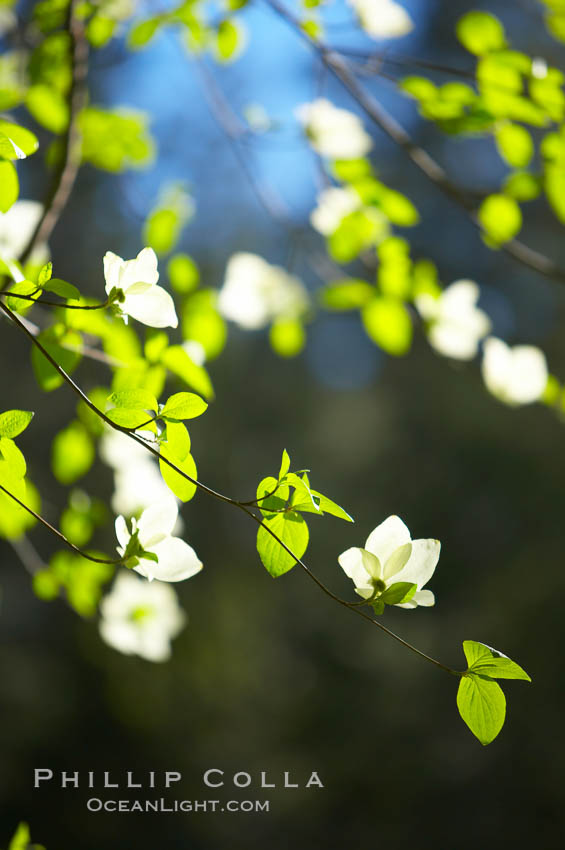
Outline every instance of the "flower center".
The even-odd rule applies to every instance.
[[[135,623],[138,623],[145,620],[153,614],[153,608],[149,606],[138,606],[131,611],[129,617],[130,620]]]
[[[376,594],[380,594],[385,591],[386,587],[386,583],[380,579],[372,579],[372,583],[375,593]]]

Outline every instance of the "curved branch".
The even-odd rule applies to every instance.
[[[72,78],[68,96],[69,122],[63,140],[63,148],[61,162],[54,175],[52,185],[45,203],[43,213],[19,259],[22,263],[27,260],[36,246],[44,244],[48,241],[67,203],[76,179],[81,159],[81,139],[79,125],[79,116],[86,102],[86,81],[88,70],[88,43],[85,37],[83,22],[76,13],[80,4],[79,0],[70,0],[67,14],[66,29],[70,38],[70,50]]]
[[[384,109],[380,103],[361,86],[343,56],[321,43],[312,40],[302,29],[298,18],[277,0],[264,0],[269,7],[292,27],[296,34],[308,43],[311,49],[317,53],[323,63],[333,75],[348,91],[370,119],[406,154],[423,174],[446,196],[466,212],[472,222],[480,231],[484,232],[478,219],[472,195],[467,193],[452,182],[443,167],[415,142],[403,127]],[[541,275],[561,283],[565,283],[565,269],[561,267],[550,258],[516,239],[502,245],[501,250],[518,262]]]
[[[88,397],[11,310],[0,299],[0,307],[31,340],[66,382],[88,407],[107,424],[114,429],[125,434],[142,446],[159,460],[164,462],[180,475],[211,496],[238,508],[251,518],[270,535],[286,551],[317,586],[329,597],[344,607],[352,611],[422,658],[448,673],[458,676],[462,674],[419,650],[359,608],[357,604],[348,602],[333,593],[287,545],[246,504],[214,490],[186,473],[135,433],[111,421]],[[50,529],[68,545],[84,556],[83,552],[79,550],[58,531],[0,485],[3,490],[29,512]],[[119,563],[122,561],[114,562],[102,561],[106,563]]]
[[[123,562],[123,558],[115,559],[105,559],[89,555],[74,544],[61,532],[30,507],[23,502],[0,483],[0,489],[23,509],[33,516],[40,523],[61,540],[70,548],[79,555],[87,559],[97,563],[112,565],[117,565]]]

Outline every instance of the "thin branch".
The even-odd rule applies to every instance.
[[[93,305],[70,305],[63,302],[54,302],[44,299],[40,300],[32,295],[27,295],[19,293],[14,293],[7,291],[0,294],[6,297],[14,298],[28,301],[45,306],[50,306],[64,309],[87,310],[95,310],[104,309],[108,306],[109,302],[108,300],[102,303]]]
[[[100,558],[90,555],[82,550],[70,541],[65,535],[52,525],[33,509],[27,505],[0,483],[0,491],[4,492],[10,498],[31,515],[52,533],[60,539],[67,546],[82,557],[97,563],[113,565],[117,565],[123,562],[123,558],[115,559],[110,559]]]
[[[451,200],[466,212],[474,225],[483,233],[483,228],[479,222],[472,197],[453,183],[442,166],[411,138],[405,129],[384,109],[380,103],[361,86],[343,56],[319,42],[312,40],[302,29],[298,18],[277,0],[265,0],[268,6],[286,22],[317,54],[336,79],[340,81],[371,120],[408,156],[421,172]],[[548,257],[517,240],[512,240],[502,245],[501,250],[523,265],[540,274],[561,283],[565,283],[565,270]]]
[[[80,113],[86,103],[86,81],[88,70],[88,43],[85,37],[83,22],[77,13],[81,0],[70,0],[67,14],[66,29],[70,37],[71,81],[68,97],[69,121],[63,140],[63,148],[61,162],[55,173],[50,191],[45,204],[43,214],[20,257],[21,263],[26,261],[36,246],[47,243],[67,203],[76,179],[81,159],[81,138],[79,126]]]
[[[273,538],[280,545],[327,596],[372,624],[401,644],[432,664],[448,673],[458,676],[462,673],[445,665],[416,648],[359,608],[354,604],[342,599],[331,591],[289,547],[246,504],[216,491],[191,477],[135,433],[120,426],[110,420],[88,397],[11,310],[0,299],[0,307],[30,339],[78,396],[87,404],[89,408],[107,424],[119,432],[124,433],[183,477],[211,496],[238,508],[251,518]],[[69,546],[84,557],[91,557],[86,555],[46,521],[0,485],[0,488],[46,526]],[[121,563],[115,562],[101,561],[105,563]]]
[[[127,366],[126,363],[115,358],[101,350],[85,344],[77,345],[68,342],[63,339],[58,343],[63,349],[75,352],[88,359],[103,363],[114,368],[122,368]],[[20,315],[20,321],[33,336],[37,336],[43,331],[40,327],[26,318]],[[9,296],[14,297],[9,293],[1,293]]]

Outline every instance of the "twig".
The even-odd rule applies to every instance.
[[[68,538],[33,509],[27,505],[0,483],[0,491],[3,492],[51,532],[61,540],[71,549],[78,554],[87,559],[97,563],[113,565],[117,565],[123,562],[123,558],[117,559],[110,559],[100,558],[90,555],[71,542]]]
[[[115,430],[125,434],[170,467],[180,475],[211,496],[238,508],[252,519],[272,537],[293,559],[327,596],[372,624],[401,644],[437,667],[453,675],[460,676],[460,672],[451,668],[422,652],[363,611],[354,604],[342,599],[331,591],[289,547],[246,504],[214,490],[186,473],[135,433],[111,421],[88,397],[11,310],[0,299],[0,307],[27,336],[42,353],[64,380],[95,414]],[[2,489],[25,509],[45,525],[69,546],[84,557],[89,557],[67,540],[61,533],[12,494],[0,485]],[[120,563],[116,562],[101,561],[105,563]]]
[[[466,212],[474,225],[483,233],[483,228],[479,222],[472,197],[455,185],[449,178],[444,168],[416,143],[402,126],[383,108],[381,104],[360,85],[343,56],[318,41],[314,41],[303,31],[297,18],[277,0],[265,0],[268,6],[285,21],[317,54],[336,79],[340,81],[371,120],[408,156],[421,172],[451,200]],[[561,283],[565,283],[565,270],[548,257],[517,240],[512,240],[502,245],[501,250],[523,265],[540,274]]]
[[[68,10],[66,26],[70,39],[71,69],[72,75],[68,98],[69,114],[69,123],[63,139],[63,151],[60,165],[56,171],[50,191],[45,204],[43,214],[20,257],[20,262],[25,262],[31,254],[34,248],[47,242],[65,207],[75,182],[81,159],[81,139],[79,125],[79,116],[86,102],[86,81],[88,70],[88,43],[85,37],[83,23],[76,11],[80,5],[80,0],[70,0]]]

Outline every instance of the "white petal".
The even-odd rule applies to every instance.
[[[115,523],[115,528],[117,539],[121,546],[125,549],[128,543],[131,538],[131,535],[128,529],[126,521],[124,517],[120,515],[116,518]]]
[[[340,565],[348,577],[352,579],[356,587],[360,589],[372,589],[371,577],[380,578],[381,565],[376,557],[365,550],[356,547],[352,547],[341,554],[338,559]]]
[[[533,346],[514,346],[513,351],[513,373],[512,396],[516,402],[524,404],[535,401],[541,396],[545,389],[548,378],[548,370],[545,355],[541,350]]]
[[[144,248],[137,256],[134,260],[130,260],[124,263],[120,278],[120,287],[126,292],[133,284],[142,282],[152,285],[156,284],[159,278],[157,266],[157,258],[155,252],[150,248]]]
[[[429,335],[429,339],[430,343],[434,349],[444,356],[460,360],[472,360],[477,354],[480,337],[474,332],[470,332],[464,327],[459,325],[446,323],[439,321],[430,328]]]
[[[412,541],[412,553],[406,565],[395,577],[395,581],[400,582],[408,582],[417,584],[419,590],[429,581],[435,570],[439,558],[441,545],[438,540],[430,539]]]
[[[125,299],[119,306],[122,311],[138,321],[151,327],[159,328],[170,327],[177,328],[178,320],[173,299],[162,287],[142,282],[138,282],[127,288]]]
[[[124,263],[122,258],[111,252],[106,252],[103,261],[106,285],[105,287],[107,295],[115,287],[119,287],[120,283],[120,276]]]
[[[177,502],[170,492],[167,495],[162,497],[159,502],[152,505],[143,512],[138,522],[139,540],[144,549],[148,549],[166,537],[170,536],[177,520],[178,512]]]
[[[138,573],[161,581],[176,582],[190,578],[201,570],[203,566],[193,549],[184,541],[179,538],[168,537],[153,547],[151,551],[155,553],[159,559],[158,563],[151,561],[141,560],[138,566],[134,568]]]
[[[393,553],[402,545],[410,542],[410,533],[408,529],[401,519],[394,515],[389,517],[372,531],[366,541],[365,548],[376,556],[382,564],[386,564]]]
[[[429,607],[433,606],[435,603],[435,597],[432,591],[426,590],[420,590],[415,593],[413,599],[417,604],[418,606]]]
[[[138,641],[135,625],[123,621],[115,622],[102,620],[99,625],[100,634],[104,641],[113,648],[127,655],[131,655],[137,653]]]

